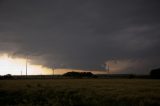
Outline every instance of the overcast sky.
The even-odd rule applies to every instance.
[[[148,73],[150,69],[160,66],[160,0],[0,0],[0,54],[7,53],[14,57],[24,57],[28,54],[32,59],[32,63],[39,64],[49,67],[55,66],[59,68],[63,67],[67,68],[89,70],[98,70],[103,71],[104,67],[101,66],[106,62],[110,63],[112,67],[111,68],[119,67],[119,73],[133,73],[144,74]]]

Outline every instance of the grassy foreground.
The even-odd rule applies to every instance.
[[[127,79],[58,79],[56,80],[0,80],[0,106],[160,106],[160,80],[149,80]]]

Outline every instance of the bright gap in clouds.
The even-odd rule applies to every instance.
[[[15,75],[21,75],[21,71],[23,76],[24,75],[26,74],[26,59],[24,58],[13,58],[11,57],[7,54],[4,54],[0,55],[0,75],[10,74]],[[31,64],[28,60],[28,75],[37,75],[52,74],[52,69],[47,68],[42,66],[43,65],[35,65]]]
[[[22,72],[22,75],[26,75],[26,58],[14,58],[10,56],[7,54],[1,54],[0,57],[0,75],[12,74],[13,75],[21,75]],[[28,75],[51,75],[53,74],[53,70],[50,68],[45,67],[41,65],[38,65],[32,64],[29,62],[33,60],[29,59],[28,58],[27,67],[28,72],[27,70]],[[60,69],[54,69],[54,74],[63,74],[67,72],[73,71],[78,72],[84,72],[85,70],[68,69],[66,69],[58,68]],[[106,73],[105,71],[99,72],[101,71],[93,71],[92,69],[92,73],[97,74],[104,74]]]

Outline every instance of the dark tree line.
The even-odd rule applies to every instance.
[[[160,79],[160,68],[155,69],[151,70],[150,75],[151,78],[156,79]]]
[[[7,74],[3,76],[0,76],[0,79],[14,79],[14,78],[11,74]]]
[[[96,76],[90,72],[68,72],[63,75],[65,77],[80,78],[93,78],[94,77],[95,79]]]

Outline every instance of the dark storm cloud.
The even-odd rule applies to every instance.
[[[160,23],[159,6],[160,2],[157,0],[111,0],[44,0],[46,1],[40,0],[8,0],[0,2],[0,52],[7,52],[15,56],[21,56],[30,55],[34,59],[33,63],[38,64],[42,64],[46,66],[51,67],[55,63],[57,67],[66,66],[67,68],[84,69],[91,69],[95,70],[98,69],[102,69],[101,64],[114,58],[120,60],[122,59],[139,61],[140,60],[145,60],[145,64],[143,69],[141,73],[145,73],[145,70],[148,68],[157,66],[160,58],[159,54],[160,42]],[[127,72],[126,70],[123,71]]]

